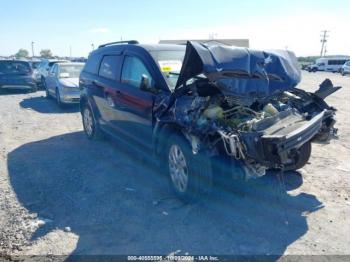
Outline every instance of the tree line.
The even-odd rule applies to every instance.
[[[30,58],[29,51],[25,49],[19,49],[19,51],[14,55],[17,59],[24,58]],[[49,49],[42,49],[40,52],[40,57],[45,58],[52,58],[54,57],[51,50]]]

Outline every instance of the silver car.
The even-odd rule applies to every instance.
[[[45,79],[45,83],[46,97],[55,97],[59,106],[63,106],[64,104],[79,103],[80,99],[79,80],[79,76],[84,66],[84,63],[55,63],[50,70],[47,77]]]
[[[350,61],[347,61],[342,67],[340,71],[343,76],[347,74],[350,74]]]

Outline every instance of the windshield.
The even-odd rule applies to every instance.
[[[84,64],[81,64],[77,65],[61,65],[60,68],[60,74],[61,78],[79,78],[80,73],[82,70],[84,66]]]
[[[20,61],[0,61],[0,74],[29,74],[31,73],[31,69],[29,63]]]
[[[151,54],[157,63],[170,89],[172,90],[174,89],[177,82],[182,65],[185,54],[185,50],[181,51],[173,51],[169,50],[171,51],[155,51],[151,52]]]

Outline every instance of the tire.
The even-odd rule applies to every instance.
[[[45,79],[42,75],[40,84],[42,88],[46,88],[46,84]]]
[[[307,142],[302,146],[300,148],[296,154],[295,159],[295,163],[289,166],[286,166],[284,170],[287,171],[294,171],[300,169],[305,166],[308,162],[310,158],[311,154],[312,148],[311,142]]]
[[[45,87],[45,90],[46,98],[50,99],[51,97],[50,93],[49,92],[47,87]]]
[[[33,88],[32,86],[31,92],[33,93],[37,92],[38,88],[36,84]]]
[[[92,110],[88,104],[85,104],[82,110],[82,117],[84,132],[88,139],[93,140],[100,140],[103,136],[102,132],[98,123],[95,118],[93,112],[92,114]]]
[[[171,189],[179,199],[186,203],[197,201],[202,196],[210,192],[213,183],[211,161],[201,153],[195,155],[193,154],[188,142],[182,135],[176,134],[172,134],[167,140],[165,150],[163,165],[164,163],[163,169],[167,173]]]
[[[55,93],[57,105],[61,108],[65,107],[64,106],[64,104],[61,100],[59,90],[57,87]]]

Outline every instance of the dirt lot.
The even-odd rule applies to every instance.
[[[339,139],[327,144],[314,144],[312,157],[309,164],[298,172],[285,174],[287,193],[280,192],[275,174],[271,173],[262,179],[249,182],[242,188],[222,189],[218,187],[212,195],[195,205],[183,205],[168,192],[166,179],[150,165],[146,155],[128,146],[127,142],[106,140],[93,142],[87,140],[82,131],[81,117],[76,106],[62,110],[58,108],[53,100],[47,100],[42,91],[34,94],[2,93],[0,99],[0,253],[12,255],[21,254],[168,254],[174,252],[184,254],[350,254],[350,78],[328,73],[305,73],[301,87],[314,91],[320,82],[328,76],[336,85],[342,85],[343,89],[329,98],[328,102],[338,108]]]

